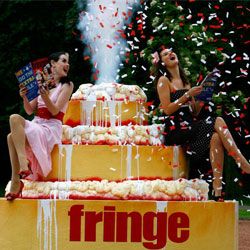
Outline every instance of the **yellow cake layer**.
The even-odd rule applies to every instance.
[[[157,177],[173,179],[177,179],[183,177],[187,177],[187,162],[182,148],[178,146],[170,146],[166,147],[158,146],[134,146],[130,145],[120,146],[116,145],[112,146],[106,145],[60,145],[55,147],[52,153],[52,172],[44,179],[46,180],[55,179],[70,180],[82,179],[94,177],[98,177],[103,179],[114,180],[129,178],[146,177]]]
[[[160,249],[197,250],[238,250],[237,203],[233,202],[218,203],[214,202],[176,202],[154,201],[130,201],[64,200],[24,200],[18,199],[13,202],[9,202],[2,198],[0,202],[0,250],[7,250],[46,250],[82,249],[89,250],[107,250],[111,249],[120,250]]]
[[[147,124],[147,120],[143,112],[143,108],[145,104],[139,102],[109,101],[94,101],[74,100],[70,100],[66,113],[64,117],[63,123],[71,126],[82,125],[97,125],[101,126],[120,125],[126,125],[130,123],[135,124]]]

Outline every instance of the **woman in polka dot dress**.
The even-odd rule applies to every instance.
[[[155,80],[157,84],[157,91],[163,111],[167,115],[165,127],[165,145],[183,145],[187,146],[187,153],[192,157],[196,159],[204,158],[207,151],[209,149],[210,160],[213,171],[213,187],[215,200],[221,200],[222,180],[224,153],[224,149],[231,154],[240,168],[245,172],[249,174],[250,172],[250,164],[238,149],[230,132],[229,131],[225,122],[221,117],[209,117],[204,120],[197,120],[195,114],[199,113],[200,106],[198,101],[195,102],[194,97],[201,93],[202,89],[202,86],[191,87],[183,71],[179,65],[178,57],[174,52],[164,47],[159,53],[155,51],[153,62],[157,70],[157,74]]]

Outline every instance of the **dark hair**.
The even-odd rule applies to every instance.
[[[52,60],[56,62],[59,60],[61,55],[69,54],[67,53],[69,52],[61,51],[59,52],[55,52],[49,55],[48,60],[51,66],[51,62]],[[62,77],[60,80],[60,81],[63,85],[65,83],[70,84],[70,81],[68,76],[64,76],[66,77]]]
[[[55,52],[51,54],[50,54],[48,58],[49,62],[52,60],[54,60],[56,63],[58,61],[61,55],[63,55],[68,54],[68,53],[64,51],[59,51],[61,52]]]
[[[160,48],[155,51],[158,52],[159,56],[159,60],[160,59],[158,63],[153,65],[152,70],[152,74],[155,76],[154,81],[154,89],[155,95],[154,104],[157,108],[160,103],[159,94],[157,90],[157,85],[158,81],[161,76],[165,76],[171,81],[173,77],[162,62],[160,52],[166,48],[165,46],[161,46]],[[189,82],[185,73],[183,69],[179,63],[178,67],[179,66],[180,77],[183,82],[184,86],[184,87],[189,84]]]
[[[172,78],[173,78],[171,74],[168,70],[164,65],[161,59],[160,51],[161,53],[162,49],[161,49],[157,50],[157,51],[159,55],[160,60],[159,61],[155,66],[154,64],[155,80],[154,78],[155,86],[156,88],[158,81],[161,76],[166,76],[171,82]],[[180,77],[184,85],[184,87],[189,84],[188,78],[187,77],[183,69],[179,63],[178,67],[179,66]]]

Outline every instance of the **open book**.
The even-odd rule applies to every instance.
[[[18,70],[15,74],[17,78],[19,83],[19,87],[26,87],[27,91],[26,95],[28,100],[31,101],[36,98],[39,94],[39,89],[38,82],[40,81],[45,82],[43,81],[48,81],[51,77],[50,65],[48,63],[48,59],[46,58],[41,58],[29,63]]]
[[[200,84],[203,88],[202,92],[198,95],[194,97],[196,98],[194,99],[206,102],[208,102],[212,100],[212,95],[213,97],[214,90],[217,85],[218,79],[220,76],[220,72],[219,70],[215,68],[212,72],[208,74]]]

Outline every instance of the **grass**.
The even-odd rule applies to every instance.
[[[240,206],[239,211],[239,219],[242,220],[250,220],[250,207],[246,208],[241,208]]]

